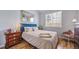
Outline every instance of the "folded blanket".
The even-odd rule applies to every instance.
[[[51,38],[52,36],[48,33],[40,33],[39,36],[41,38]]]
[[[40,35],[50,35],[50,33],[40,33]]]

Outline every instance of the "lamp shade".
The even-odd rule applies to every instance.
[[[75,19],[72,20],[73,24],[74,23],[78,21]]]
[[[16,25],[16,31],[20,31],[20,24],[18,22]]]

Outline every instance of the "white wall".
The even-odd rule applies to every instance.
[[[68,11],[63,11],[62,20],[63,18],[63,27],[62,32],[65,31],[70,30],[74,30],[74,23],[71,21],[75,18],[74,17],[78,16],[77,15],[75,10],[72,10]]]
[[[18,10],[0,10],[0,31],[10,28],[14,28],[14,26],[18,23],[20,23],[20,11]]]
[[[9,28],[14,28],[18,22],[19,24],[20,22],[20,11],[18,10],[0,10],[0,48],[5,46],[5,44],[6,40],[5,42],[4,30],[5,30]]]

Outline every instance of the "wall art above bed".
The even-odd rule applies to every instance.
[[[21,13],[21,22],[24,23],[33,23],[34,21],[34,15],[31,13],[27,11],[22,10]]]

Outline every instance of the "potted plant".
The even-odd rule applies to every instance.
[[[39,30],[43,30],[43,26],[41,25],[39,25],[38,28]]]

